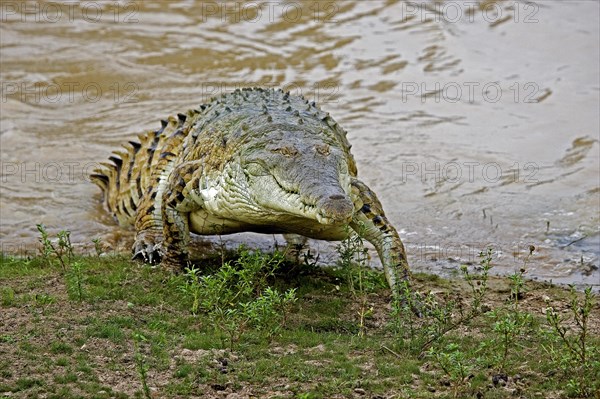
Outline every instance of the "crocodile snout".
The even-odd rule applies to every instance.
[[[335,224],[349,221],[352,216],[354,210],[354,206],[351,200],[346,195],[334,194],[322,200],[318,205],[319,209],[317,220],[323,224]]]

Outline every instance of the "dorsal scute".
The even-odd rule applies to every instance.
[[[198,123],[198,129],[216,125],[228,127],[239,124],[244,124],[251,127],[247,130],[248,134],[268,128],[268,124],[274,124],[302,125],[307,132],[312,132],[316,140],[321,135],[331,135],[344,152],[349,153],[350,147],[344,130],[338,127],[338,125],[328,113],[323,111],[315,101],[311,101],[300,95],[294,95],[280,89],[244,88],[211,99],[211,101],[204,105],[206,109],[202,123]],[[233,133],[236,129],[229,129],[227,133]],[[328,142],[329,138],[324,137]]]

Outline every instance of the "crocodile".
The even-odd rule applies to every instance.
[[[272,234],[282,234],[290,242],[305,242],[306,237],[339,242],[355,231],[374,245],[382,262],[387,281],[392,289],[409,280],[409,269],[403,244],[395,228],[390,224],[376,195],[366,184],[357,178],[357,168],[345,130],[314,102],[278,89],[244,88],[214,98],[199,107],[161,121],[161,128],[139,135],[139,141],[129,141],[121,151],[116,151],[89,177],[101,188],[106,206],[121,225],[135,227],[134,257],[174,271],[180,270],[188,264],[190,232],[201,235],[217,235],[249,231]]]

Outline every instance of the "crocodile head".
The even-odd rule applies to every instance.
[[[318,140],[296,139],[288,136],[284,139],[266,141],[260,148],[255,147],[243,156],[241,164],[249,192],[257,206],[272,213],[315,220],[324,225],[339,225],[347,223],[352,217],[354,206],[350,198],[350,177],[347,161],[342,150],[338,146],[330,145]]]

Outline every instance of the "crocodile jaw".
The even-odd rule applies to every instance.
[[[341,175],[337,181],[310,189],[302,188],[293,191],[285,189],[275,176],[271,175],[256,179],[250,183],[250,189],[255,195],[257,203],[263,208],[274,212],[316,221],[320,224],[338,226],[347,224],[351,219],[354,212],[354,206],[349,196],[350,190],[350,175]]]
[[[194,194],[195,199],[201,206],[212,214],[224,219],[237,220],[242,223],[260,224],[283,223],[305,219],[313,220],[322,225],[338,226],[347,224],[351,220],[354,210],[353,205],[349,197],[350,187],[350,175],[341,175],[340,183],[328,187],[324,187],[322,191],[309,196],[285,190],[272,175],[248,178],[240,166],[229,163],[224,171],[212,178],[208,177],[201,179],[199,190]]]

